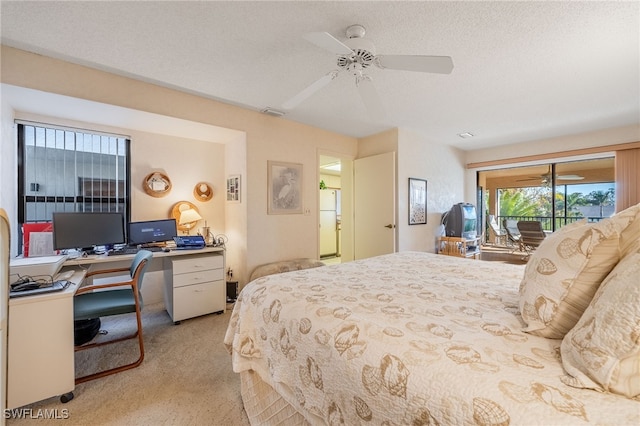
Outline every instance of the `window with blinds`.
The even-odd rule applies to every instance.
[[[37,123],[17,122],[18,138],[18,220],[19,224],[51,221],[53,212],[122,212],[128,223],[130,216],[130,187],[129,182],[130,172],[129,149],[130,141],[124,136],[60,127]]]

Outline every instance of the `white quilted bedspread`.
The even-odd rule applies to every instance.
[[[521,332],[523,325],[518,310],[518,287],[524,270],[522,266],[457,258],[418,252],[403,252],[359,261],[268,276],[256,280],[245,287],[236,303],[224,342],[232,354],[234,371],[254,370],[313,424],[381,425],[474,424],[491,425],[640,424],[640,402],[609,394],[567,386],[559,356],[560,340],[545,339]]]

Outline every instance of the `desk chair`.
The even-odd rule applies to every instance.
[[[89,272],[85,278],[91,280],[89,284],[78,289],[74,298],[74,320],[83,320],[136,312],[137,328],[135,332],[126,336],[102,342],[89,343],[80,346],[76,346],[75,351],[79,351],[119,342],[138,337],[140,358],[129,364],[119,366],[75,379],[76,384],[99,378],[133,368],[141,364],[144,358],[144,349],[141,317],[142,301],[141,290],[144,273],[153,254],[146,250],[141,250],[135,256],[130,267],[112,269]],[[130,275],[123,280],[111,281],[105,284],[93,283],[93,278],[99,275],[116,273],[128,271]]]
[[[508,219],[503,219],[503,226],[505,230],[507,239],[507,245],[511,247],[511,253],[517,250],[524,251],[520,240],[521,236],[520,232],[517,226],[517,221]]]
[[[528,259],[532,251],[534,251],[542,242],[546,236],[542,227],[542,223],[539,221],[517,221],[517,227],[521,235],[520,242],[525,252],[527,253],[524,259]]]

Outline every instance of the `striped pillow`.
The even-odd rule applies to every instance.
[[[566,384],[575,387],[602,390],[623,395],[629,398],[640,397],[640,328],[640,287],[637,280],[640,275],[640,247],[638,252],[628,254],[623,258],[603,282],[598,292],[575,327],[567,333],[561,344],[561,355],[563,366],[569,375],[562,379]],[[636,241],[640,244],[640,236]]]
[[[523,279],[520,285],[520,310],[526,326],[524,331],[543,337],[561,339],[575,325],[592,299],[600,284],[621,258],[619,246],[620,235],[640,213],[640,204],[594,224],[589,224],[584,221],[565,226],[545,239],[528,261]]]

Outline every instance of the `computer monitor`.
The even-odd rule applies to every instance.
[[[52,216],[53,228],[53,239],[54,249],[58,250],[79,249],[91,251],[95,246],[104,246],[125,243],[124,224],[124,217],[122,213],[116,212],[54,212]]]
[[[177,227],[175,219],[168,219],[164,220],[145,221],[133,222],[128,223],[128,245],[141,245],[157,243],[168,241],[172,241],[173,237],[177,236]]]

